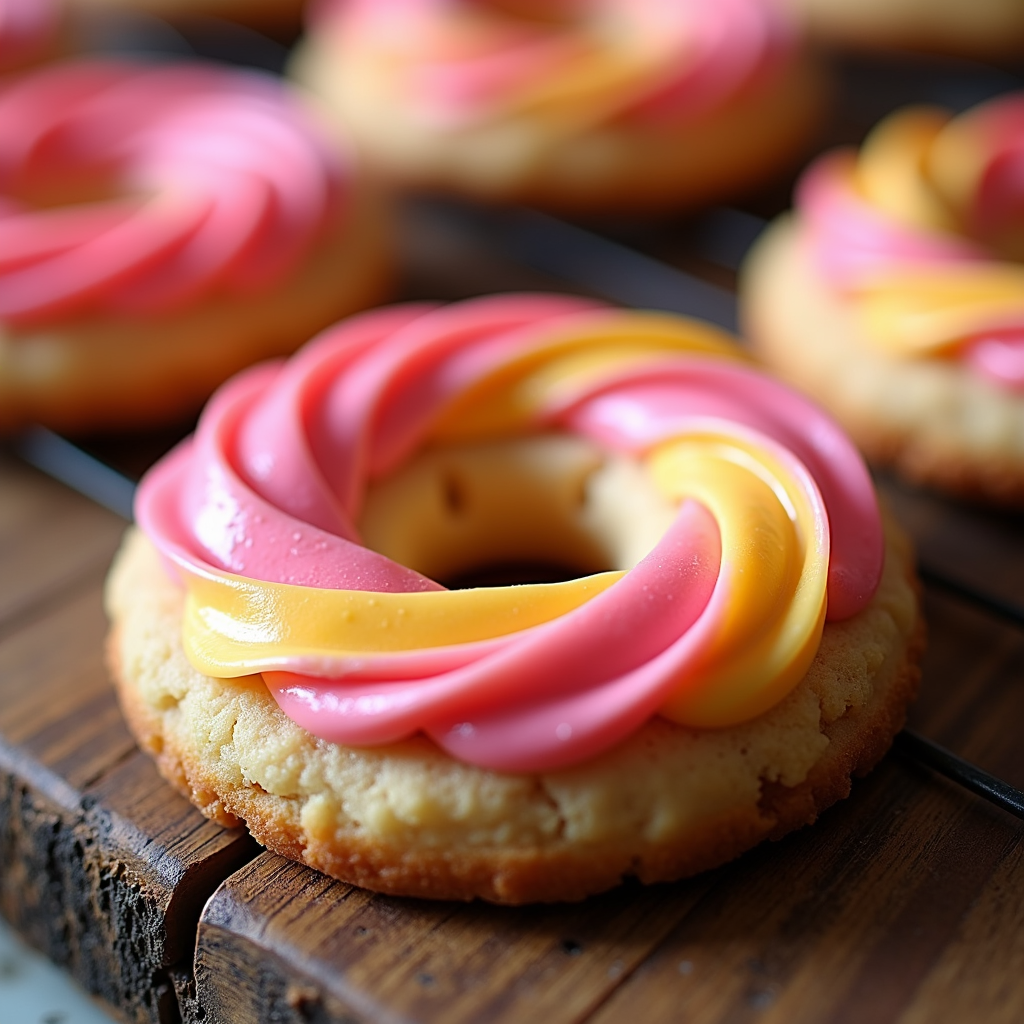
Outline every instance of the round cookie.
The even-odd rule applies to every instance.
[[[1017,504],[1024,499],[1024,283],[1020,179],[1012,170],[1024,136],[1024,100],[1008,96],[956,118],[932,109],[898,113],[879,126],[856,158],[847,153],[828,155],[810,169],[799,188],[795,213],[773,224],[754,248],[740,278],[741,313],[745,330],[768,365],[831,410],[870,459],[893,466],[910,479],[964,495]]]
[[[201,65],[152,65],[94,61],[57,66],[30,73],[0,88],[0,214],[5,242],[0,261],[0,429],[9,430],[34,421],[65,430],[155,423],[193,413],[219,382],[255,360],[289,351],[334,319],[378,300],[389,282],[390,261],[386,206],[290,94],[268,76]]]
[[[461,0],[432,3],[421,0],[362,0],[319,5],[294,64],[295,75],[325,102],[379,172],[406,186],[450,191],[489,201],[519,202],[579,212],[644,211],[699,205],[754,185],[798,158],[819,116],[825,91],[820,73],[770,2],[742,0],[705,4],[690,0],[675,5],[641,2],[477,3]]]
[[[362,887],[394,894],[510,903],[574,900],[611,887],[632,876],[649,883],[680,878],[719,865],[764,840],[813,822],[821,811],[849,794],[852,777],[868,772],[887,750],[917,689],[923,635],[908,544],[891,523],[885,575],[871,606],[854,619],[827,627],[815,661],[801,683],[781,704],[752,722],[726,730],[694,730],[655,717],[617,748],[590,762],[563,771],[531,774],[496,773],[453,761],[422,736],[379,748],[357,749],[319,741],[286,717],[258,676],[219,680],[199,673],[181,649],[182,591],[166,577],[154,548],[138,530],[128,536],[110,581],[107,607],[114,623],[108,657],[127,720],[142,749],[154,756],[162,774],[208,816],[230,826],[244,822],[256,839],[272,850]]]
[[[916,688],[922,631],[909,548],[893,524],[883,525],[865,467],[841,433],[810,403],[752,370],[741,352],[717,331],[682,318],[624,312],[569,298],[510,296],[434,308],[402,307],[366,315],[328,332],[287,364],[253,368],[220,389],[190,439],[154,468],[139,487],[137,519],[109,579],[110,662],[131,729],[165,774],[210,817],[244,822],[268,847],[349,881],[391,893],[512,903],[581,898],[633,875],[652,882],[703,870],[813,819],[884,753]],[[434,581],[508,562],[559,561],[586,575],[560,583],[447,590]]]

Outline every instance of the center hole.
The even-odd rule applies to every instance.
[[[438,580],[449,589],[461,589],[565,582],[591,574],[595,570],[583,569],[570,565],[544,561],[519,560],[512,562],[502,562],[480,566],[460,573],[448,579]]]
[[[643,468],[631,459],[608,455],[589,440],[553,432],[510,439],[439,446],[422,451],[387,477],[373,482],[366,492],[359,529],[366,546],[453,589],[565,582],[604,571],[629,569],[653,548],[675,516],[674,508],[660,497]]]

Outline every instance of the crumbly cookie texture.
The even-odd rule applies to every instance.
[[[166,575],[157,552],[139,530],[130,529],[108,582],[109,659],[129,726],[165,776],[208,816],[227,825],[244,821],[254,836],[269,848],[349,882],[392,894],[516,903],[581,899],[634,875],[647,883],[683,877],[722,863],[758,843],[814,821],[819,812],[850,792],[851,776],[868,771],[886,751],[917,688],[923,633],[909,543],[890,522],[884,578],[870,606],[851,620],[827,624],[819,652],[807,676],[783,702],[754,721],[730,729],[702,732],[654,718],[620,747],[572,769],[536,775],[500,774],[455,762],[423,737],[372,749],[346,748],[316,739],[282,714],[258,675],[226,681],[201,675],[186,659],[179,640],[183,593]]]
[[[360,185],[324,235],[284,282],[251,295],[214,295],[190,308],[160,316],[132,318],[97,315],[49,327],[33,327],[14,332],[0,323],[0,432],[36,422],[58,429],[84,429],[153,424],[194,413],[215,387],[237,371],[261,359],[287,354],[338,318],[374,304],[386,294],[391,278],[390,227],[386,204],[375,188]]]
[[[1018,504],[1024,500],[1024,397],[990,382],[959,361],[938,359],[899,359],[872,347],[859,327],[855,311],[820,278],[810,260],[798,219],[787,215],[767,230],[750,256],[743,273],[740,288],[743,328],[764,361],[778,374],[820,401],[841,423],[870,460],[893,466],[909,479],[963,495]]]

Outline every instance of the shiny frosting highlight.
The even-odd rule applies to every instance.
[[[320,132],[292,98],[270,76],[201,65],[145,65],[96,60],[67,64],[26,75],[0,88],[0,319],[10,325],[40,325],[89,314],[153,315],[172,311],[216,293],[249,294],[286,277],[318,239],[326,218],[343,203],[346,171]]]
[[[1024,94],[1001,97],[956,118],[934,109],[913,109],[895,114],[876,129],[858,155],[844,152],[826,156],[808,171],[798,189],[797,206],[808,227],[810,248],[825,278],[854,304],[869,338],[884,350],[903,357],[959,357],[991,380],[1013,390],[1024,388]]]
[[[654,714],[697,727],[723,727],[755,717],[781,699],[803,676],[816,652],[825,619],[853,616],[869,602],[880,578],[884,548],[879,514],[867,468],[838,427],[812,403],[756,372],[728,338],[708,326],[668,315],[628,312],[564,297],[503,296],[442,307],[398,307],[364,315],[327,332],[288,362],[255,367],[226,384],[208,405],[195,434],[149,472],[138,491],[136,518],[185,588],[184,638],[187,654],[202,672],[225,678],[260,672],[286,714],[318,737],[348,745],[385,744],[423,731],[457,759],[498,770],[538,771],[583,761],[618,743]],[[558,583],[454,591],[361,545],[356,525],[369,481],[385,479],[425,447],[550,434],[578,435],[604,451],[638,461],[677,514],[655,547],[633,567]]]
[[[456,130],[486,121],[527,119],[571,131],[617,120],[686,120],[717,108],[743,89],[754,88],[794,47],[791,31],[770,2],[759,0],[503,0],[329,0],[318,7],[317,28],[334,35],[340,59],[350,63],[435,127]]]

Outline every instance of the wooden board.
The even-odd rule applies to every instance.
[[[169,974],[174,965],[190,963],[200,909],[219,882],[254,854],[255,846],[245,833],[215,827],[165,785],[149,761],[137,751],[118,711],[103,659],[102,582],[125,523],[64,488],[2,455],[0,459],[0,911],[29,940],[130,1021],[171,1023],[181,1019]]]

